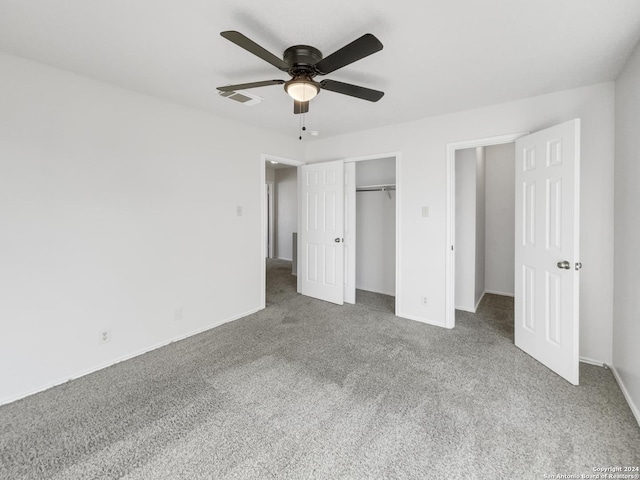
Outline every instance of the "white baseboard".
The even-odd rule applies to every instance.
[[[480,303],[483,299],[486,294],[493,294],[503,296],[514,297],[514,294],[512,293],[501,292],[492,290],[485,290],[482,294],[480,298],[476,303],[474,308],[471,308],[463,306],[455,305],[454,309],[472,313],[476,313]]]
[[[499,291],[491,290],[487,290],[486,289],[485,294],[493,294],[503,296],[514,297],[514,293],[503,292]]]
[[[476,308],[472,308],[468,307],[455,305],[455,310],[459,310],[468,312],[472,313],[476,313]]]
[[[356,285],[356,289],[357,289],[370,292],[375,293],[381,294],[389,296],[395,296],[395,292],[381,291],[373,289],[366,287]]]
[[[639,426],[640,426],[640,410],[631,397],[626,387],[615,366],[611,365],[606,365],[612,372],[632,412]]]
[[[73,374],[69,377],[65,377],[46,384],[40,387],[11,396],[0,399],[0,406],[7,404],[32,395],[49,389],[62,384],[82,377],[119,363],[128,360],[157,349],[217,327],[260,311],[263,308],[258,308],[214,323],[186,334],[174,338],[168,341],[164,341],[131,354],[128,354],[123,356],[91,368]]]
[[[406,314],[398,312],[397,311],[396,316],[414,321],[415,321],[435,326],[446,328],[450,328],[452,327],[447,327],[445,323],[443,322],[435,322],[428,319],[409,314]]]
[[[579,357],[579,362],[601,367],[605,366],[604,362],[586,357]]]
[[[479,299],[476,303],[474,309],[474,314],[477,310],[479,305],[486,294],[488,292],[484,291],[481,295]]]
[[[486,291],[484,292],[483,292],[480,298],[476,303],[474,307],[469,307],[457,305],[453,306],[455,310],[459,310],[471,313],[476,313],[479,305],[484,297],[486,293],[491,293]]]

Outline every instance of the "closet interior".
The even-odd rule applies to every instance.
[[[392,157],[355,162],[356,168],[356,289],[395,297],[396,245],[396,158]]]

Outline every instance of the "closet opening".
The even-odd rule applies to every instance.
[[[356,303],[356,290],[359,290],[358,303],[369,303],[392,314],[402,310],[398,300],[400,266],[398,261],[400,225],[397,212],[401,208],[395,196],[400,190],[397,178],[400,167],[400,153],[396,152],[307,165],[298,161],[262,156],[263,177],[262,244],[263,271],[261,309],[266,307],[267,261],[290,261],[298,293],[338,304]],[[269,258],[267,175],[273,183],[274,214],[273,245],[275,259]],[[321,222],[309,223],[306,218],[329,218],[331,212],[341,212],[330,218],[339,218],[339,224],[326,223],[334,228],[329,240]],[[297,183],[297,201],[282,201],[284,177],[291,187]],[[273,173],[267,173],[267,163],[272,160],[300,168],[291,170],[291,175],[277,167]],[[282,215],[283,204],[296,206],[297,214],[292,211],[286,218],[298,218],[283,228]],[[320,232],[323,237],[309,242],[309,231],[315,235]],[[340,177],[344,179],[343,187],[333,187]],[[337,255],[324,254],[337,251],[333,242],[341,244]],[[319,173],[328,183],[318,184]],[[302,225],[313,226],[307,230],[297,231]],[[331,197],[331,187],[340,193]],[[315,199],[313,204],[304,202],[310,198]]]
[[[350,202],[347,198],[346,227],[346,262],[354,262],[355,284],[355,299],[350,299],[345,294],[345,301],[363,305],[394,314],[396,310],[395,304],[396,288],[396,157],[386,157],[346,163],[347,175],[352,167],[355,171],[355,197],[354,208],[349,212]],[[355,215],[355,240],[348,235],[349,214]],[[349,257],[349,250],[353,251],[355,246],[355,256]],[[351,271],[347,265],[347,272]],[[347,278],[345,284],[350,283]]]
[[[454,300],[456,315],[477,314],[472,318],[483,319],[484,313],[504,311],[504,318],[512,318],[514,290],[515,208],[515,142],[455,150],[455,277]],[[512,330],[511,326],[504,325],[505,330]]]

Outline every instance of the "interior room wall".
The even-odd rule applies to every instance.
[[[396,191],[372,191],[356,193],[356,288],[363,290],[395,296],[395,263],[396,244],[395,239],[396,231],[395,227],[396,211]],[[396,163],[395,158],[383,158],[356,162],[356,186],[391,184],[396,184]]]
[[[474,303],[474,311],[481,300],[485,292],[485,230],[486,208],[485,191],[486,173],[485,150],[483,146],[476,148],[476,196],[475,221],[476,225],[475,236],[475,280]]]
[[[265,181],[268,182],[275,182],[275,170],[274,168],[267,165],[265,169]]]
[[[515,258],[514,254],[515,236],[515,143],[489,146],[485,148],[486,164],[486,265],[485,286],[486,292],[514,296],[514,268]]]
[[[297,167],[278,169],[275,172],[276,204],[275,208],[276,212],[276,254],[277,258],[285,260],[292,261],[293,254],[292,239],[292,234],[297,231]]]
[[[475,311],[476,250],[476,207],[477,153],[475,148],[456,150],[455,163],[455,175],[456,179],[455,190],[456,197],[455,214],[455,276],[455,308],[467,311]]]
[[[485,292],[485,183],[486,179],[485,154],[485,147],[458,150],[455,154],[455,177],[456,182],[455,191],[455,215],[456,219],[455,244],[455,308],[466,311],[475,312],[479,303]]]
[[[640,309],[640,255],[638,247],[640,243],[640,226],[638,211],[640,200],[640,137],[637,132],[640,121],[640,46],[638,46],[618,78],[615,85],[616,98],[615,137],[616,156],[615,163],[615,263],[614,294],[613,351],[613,365],[637,419],[640,424],[640,350],[637,345],[640,338],[640,321],[638,321]],[[594,227],[594,236],[599,236],[602,232]]]
[[[0,55],[0,85],[6,94],[0,95],[0,274],[2,332],[0,338],[0,404],[257,310],[260,306],[262,166],[261,153],[300,158],[302,153],[296,141],[276,134],[118,88],[87,78],[6,55]],[[100,333],[108,329],[112,339],[100,345]],[[237,215],[237,206],[242,206],[242,216]]]
[[[613,301],[613,167],[614,145],[614,83],[609,82],[506,103],[323,139],[319,138],[304,143],[306,160],[312,162],[400,151],[401,163],[398,181],[402,186],[399,197],[400,253],[400,294],[396,299],[398,315],[437,325],[445,325],[445,268],[448,249],[446,243],[446,143],[528,131],[533,132],[575,118],[582,118],[581,173],[581,257],[582,262],[580,308],[581,313],[580,356],[596,361],[610,363],[612,356],[611,344]],[[429,217],[422,217],[422,206],[429,206]],[[421,300],[425,295],[430,299],[425,306]]]

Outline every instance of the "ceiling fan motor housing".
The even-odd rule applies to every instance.
[[[297,45],[287,48],[284,53],[283,59],[290,67],[289,74],[293,77],[304,75],[305,76],[313,77],[318,73],[315,68],[315,64],[322,60],[322,53],[317,49],[313,47],[305,45]]]

